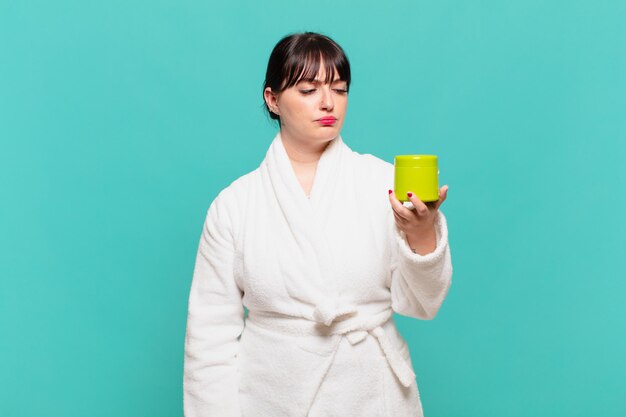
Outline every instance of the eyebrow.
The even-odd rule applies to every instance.
[[[315,79],[302,79],[298,81],[298,84],[303,82],[307,82],[313,84],[319,85],[325,83],[321,80]],[[345,80],[337,79],[333,81],[330,83],[332,84],[340,82],[346,82]]]

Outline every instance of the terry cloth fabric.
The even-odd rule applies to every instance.
[[[422,416],[422,408],[407,345],[394,326],[392,312],[422,319],[434,318],[450,288],[452,269],[445,216],[439,211],[436,221],[437,246],[432,253],[422,256],[412,252],[394,222],[386,190],[393,188],[393,166],[371,155],[354,153],[338,135],[328,146],[319,160],[310,197],[306,196],[297,179],[278,132],[259,168],[240,178],[222,191],[209,207],[200,240],[189,299],[184,372],[184,409],[186,417],[233,416],[255,417],[268,416]],[[243,304],[250,310],[245,321]]]

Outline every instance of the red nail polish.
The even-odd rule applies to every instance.
[[[391,188],[389,191],[388,189],[388,193],[391,194],[392,192]]]
[[[409,192],[408,191],[407,195],[409,198],[413,196],[413,193]]]

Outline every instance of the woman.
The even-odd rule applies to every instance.
[[[412,210],[402,205],[393,193],[393,166],[375,157],[351,152],[339,134],[345,118],[350,80],[350,66],[343,49],[327,36],[308,32],[285,37],[275,47],[269,60],[264,91],[265,106],[273,119],[279,120],[280,128],[259,168],[232,183],[218,195],[208,210],[199,245],[189,301],[184,374],[184,405],[186,417],[263,416],[342,416],[421,416],[422,408],[407,345],[397,331],[391,313],[432,320],[447,294],[452,271],[445,218],[438,208],[446,197],[447,187],[441,188],[439,201],[430,208],[411,194]],[[250,310],[244,321],[244,305]]]

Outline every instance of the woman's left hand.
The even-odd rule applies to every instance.
[[[435,250],[436,244],[435,221],[438,209],[445,200],[447,196],[448,186],[445,185],[440,188],[439,199],[435,202],[427,204],[423,202],[414,194],[409,192],[407,196],[409,200],[413,205],[412,209],[405,207],[397,198],[393,190],[389,190],[389,198],[397,227],[405,233],[408,245],[414,253],[425,255]]]

